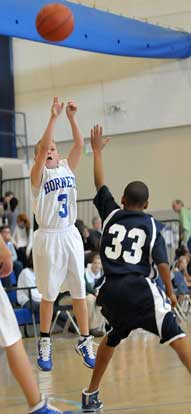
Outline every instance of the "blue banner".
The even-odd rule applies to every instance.
[[[62,42],[57,43],[57,45],[78,49],[107,54],[126,56],[154,58],[185,58],[191,56],[191,34],[183,31],[179,31],[168,29],[110,13],[67,1],[63,0],[59,2],[67,6],[72,10],[75,21],[75,27],[73,32],[69,38]],[[27,39],[40,42],[51,43],[43,40],[37,32],[35,25],[36,16],[41,8],[53,1],[39,0],[8,0],[1,2],[0,25],[0,34]]]

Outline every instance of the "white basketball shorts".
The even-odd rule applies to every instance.
[[[59,293],[62,292],[69,291],[73,299],[84,299],[86,295],[84,273],[84,250],[81,236],[76,226],[71,226],[70,228],[59,230],[61,229],[39,229],[34,232],[33,247],[33,256],[34,270],[38,289],[44,300],[51,301],[55,301]]]
[[[7,295],[0,281],[0,346],[4,348],[12,345],[17,342],[21,339],[21,335],[17,322],[14,312]]]

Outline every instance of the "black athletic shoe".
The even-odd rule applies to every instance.
[[[98,398],[99,392],[98,390],[91,393],[86,392],[86,390],[83,390],[82,393],[82,411],[85,412],[98,412],[102,409],[103,405],[103,404]]]

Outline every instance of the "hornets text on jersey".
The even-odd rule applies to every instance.
[[[69,227],[75,223],[77,214],[77,206],[76,202],[77,196],[75,176],[69,167],[66,159],[59,162],[58,167],[52,169],[44,168],[40,189],[32,188],[33,213],[34,212],[36,221],[40,228],[49,229],[60,229]]]
[[[141,211],[127,210],[120,209],[119,205],[115,201],[107,186],[102,186],[94,199],[94,203],[98,210],[103,224],[103,231],[101,243],[101,248],[100,252],[104,273],[106,277],[112,277],[112,275],[124,275],[131,274],[142,275],[145,277],[153,277],[152,266],[153,261],[157,265],[161,263],[168,263],[167,253],[164,240],[161,234],[163,226],[160,222],[155,220],[152,216]]]

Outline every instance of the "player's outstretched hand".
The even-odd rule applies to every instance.
[[[63,101],[62,103],[59,103],[58,98],[59,97],[54,97],[53,102],[52,109],[51,107],[51,112],[52,116],[56,117],[57,118],[59,116],[63,109],[64,105]]]
[[[77,111],[77,105],[74,101],[70,101],[67,103],[66,110],[66,114],[69,120],[72,120],[74,117]]]
[[[169,298],[171,302],[171,304],[173,308],[176,307],[177,303],[177,299],[175,294],[173,293]]]
[[[101,126],[97,124],[97,125],[92,128],[91,131],[91,144],[93,151],[102,151],[105,146],[109,141],[110,139],[109,137],[105,138],[103,138],[103,130],[102,126]]]

